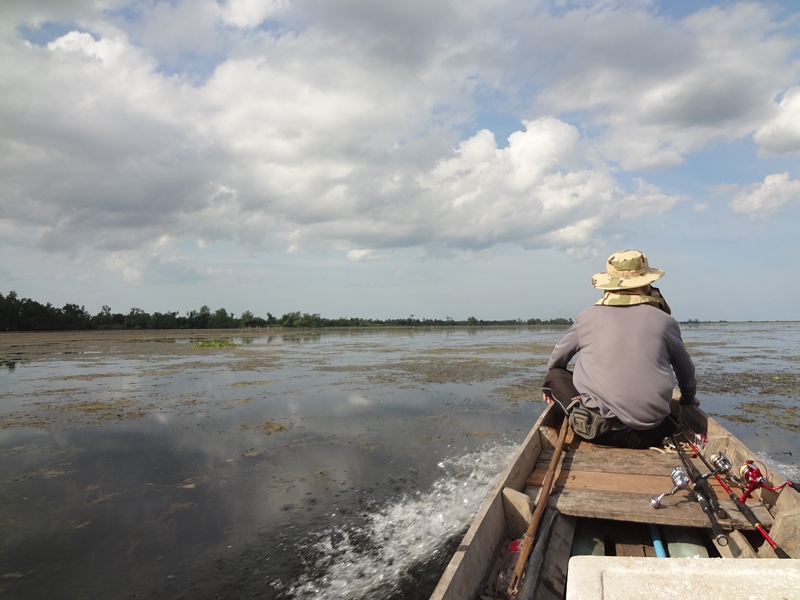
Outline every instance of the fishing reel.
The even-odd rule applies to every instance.
[[[672,471],[670,476],[673,482],[674,486],[672,490],[659,495],[650,499],[650,505],[654,508],[662,508],[662,500],[667,496],[673,495],[681,490],[692,492],[690,485],[691,480],[683,467],[679,466]]]
[[[709,475],[724,474],[729,473],[732,469],[732,463],[724,452],[720,452],[711,456],[710,462],[714,470]]]
[[[729,459],[723,452],[720,452],[712,456],[709,461],[705,461],[706,466],[713,470],[700,476],[704,480],[714,476],[721,474],[729,474],[733,467]]]
[[[768,484],[765,476],[754,460],[748,458],[739,470],[739,478],[738,483],[744,490],[743,494],[740,496],[739,501],[744,503],[749,496],[757,489],[763,488],[774,492],[778,492],[787,486],[796,488],[796,483],[786,480],[781,486],[773,486]]]
[[[765,480],[760,469],[753,460],[748,460],[739,468],[739,477],[741,481],[745,483],[746,486],[751,487],[749,486],[757,487],[763,484]]]

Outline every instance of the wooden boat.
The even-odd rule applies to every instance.
[[[767,537],[791,558],[800,559],[800,494],[789,485],[776,492],[761,488],[746,501],[768,534],[764,536],[746,519],[713,476],[706,479],[729,518],[718,520],[727,536],[719,542],[710,534],[710,521],[690,492],[681,490],[664,498],[659,509],[652,506],[651,499],[673,489],[672,470],[682,463],[676,451],[621,449],[595,446],[573,436],[569,431],[519,590],[519,599],[586,600],[590,598],[653,598],[674,597],[680,581],[694,597],[711,584],[707,598],[740,595],[740,587],[726,593],[724,585],[738,586],[751,570],[757,598],[798,598],[800,586],[800,560],[779,560]],[[541,415],[488,496],[441,577],[430,600],[465,600],[504,597],[496,588],[497,574],[509,544],[525,534],[565,417],[553,403]],[[734,472],[754,455],[736,437],[698,408],[676,405],[674,412],[692,432],[708,436],[702,454],[708,459],[721,450],[730,458]],[[786,481],[775,472],[765,473],[771,486],[777,488]],[[701,474],[710,472],[689,447],[689,454]],[[626,595],[624,582],[615,593],[611,581],[627,582],[630,594]],[[651,596],[646,592],[645,585],[655,586]],[[778,591],[763,588],[767,581]],[[667,560],[655,558],[667,552]],[[734,493],[742,491],[728,483]]]

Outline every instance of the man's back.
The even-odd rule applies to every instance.
[[[571,331],[556,347],[553,355],[567,356],[573,349],[580,351],[574,373],[574,385],[581,392],[586,406],[598,409],[603,416],[614,415],[633,429],[647,429],[659,424],[668,413],[675,381],[673,364],[684,386],[694,381],[694,367],[683,345],[678,325],[673,318],[657,308],[647,305],[629,306],[591,306],[578,316]]]

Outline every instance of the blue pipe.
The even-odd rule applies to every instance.
[[[668,558],[661,536],[661,532],[657,525],[650,523],[649,527],[653,543],[654,549],[658,558]]]

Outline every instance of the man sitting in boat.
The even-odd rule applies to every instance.
[[[592,286],[605,292],[599,301],[579,314],[573,324],[551,353],[542,395],[547,402],[557,401],[568,412],[570,425],[580,438],[600,445],[635,448],[660,446],[664,437],[673,433],[676,425],[669,419],[675,376],[681,393],[680,402],[697,404],[695,368],[682,340],[680,329],[660,291],[651,285],[665,274],[661,269],[650,268],[646,254],[635,250],[626,250],[610,255],[605,271],[592,276]],[[573,372],[567,369],[570,360],[579,353]]]

